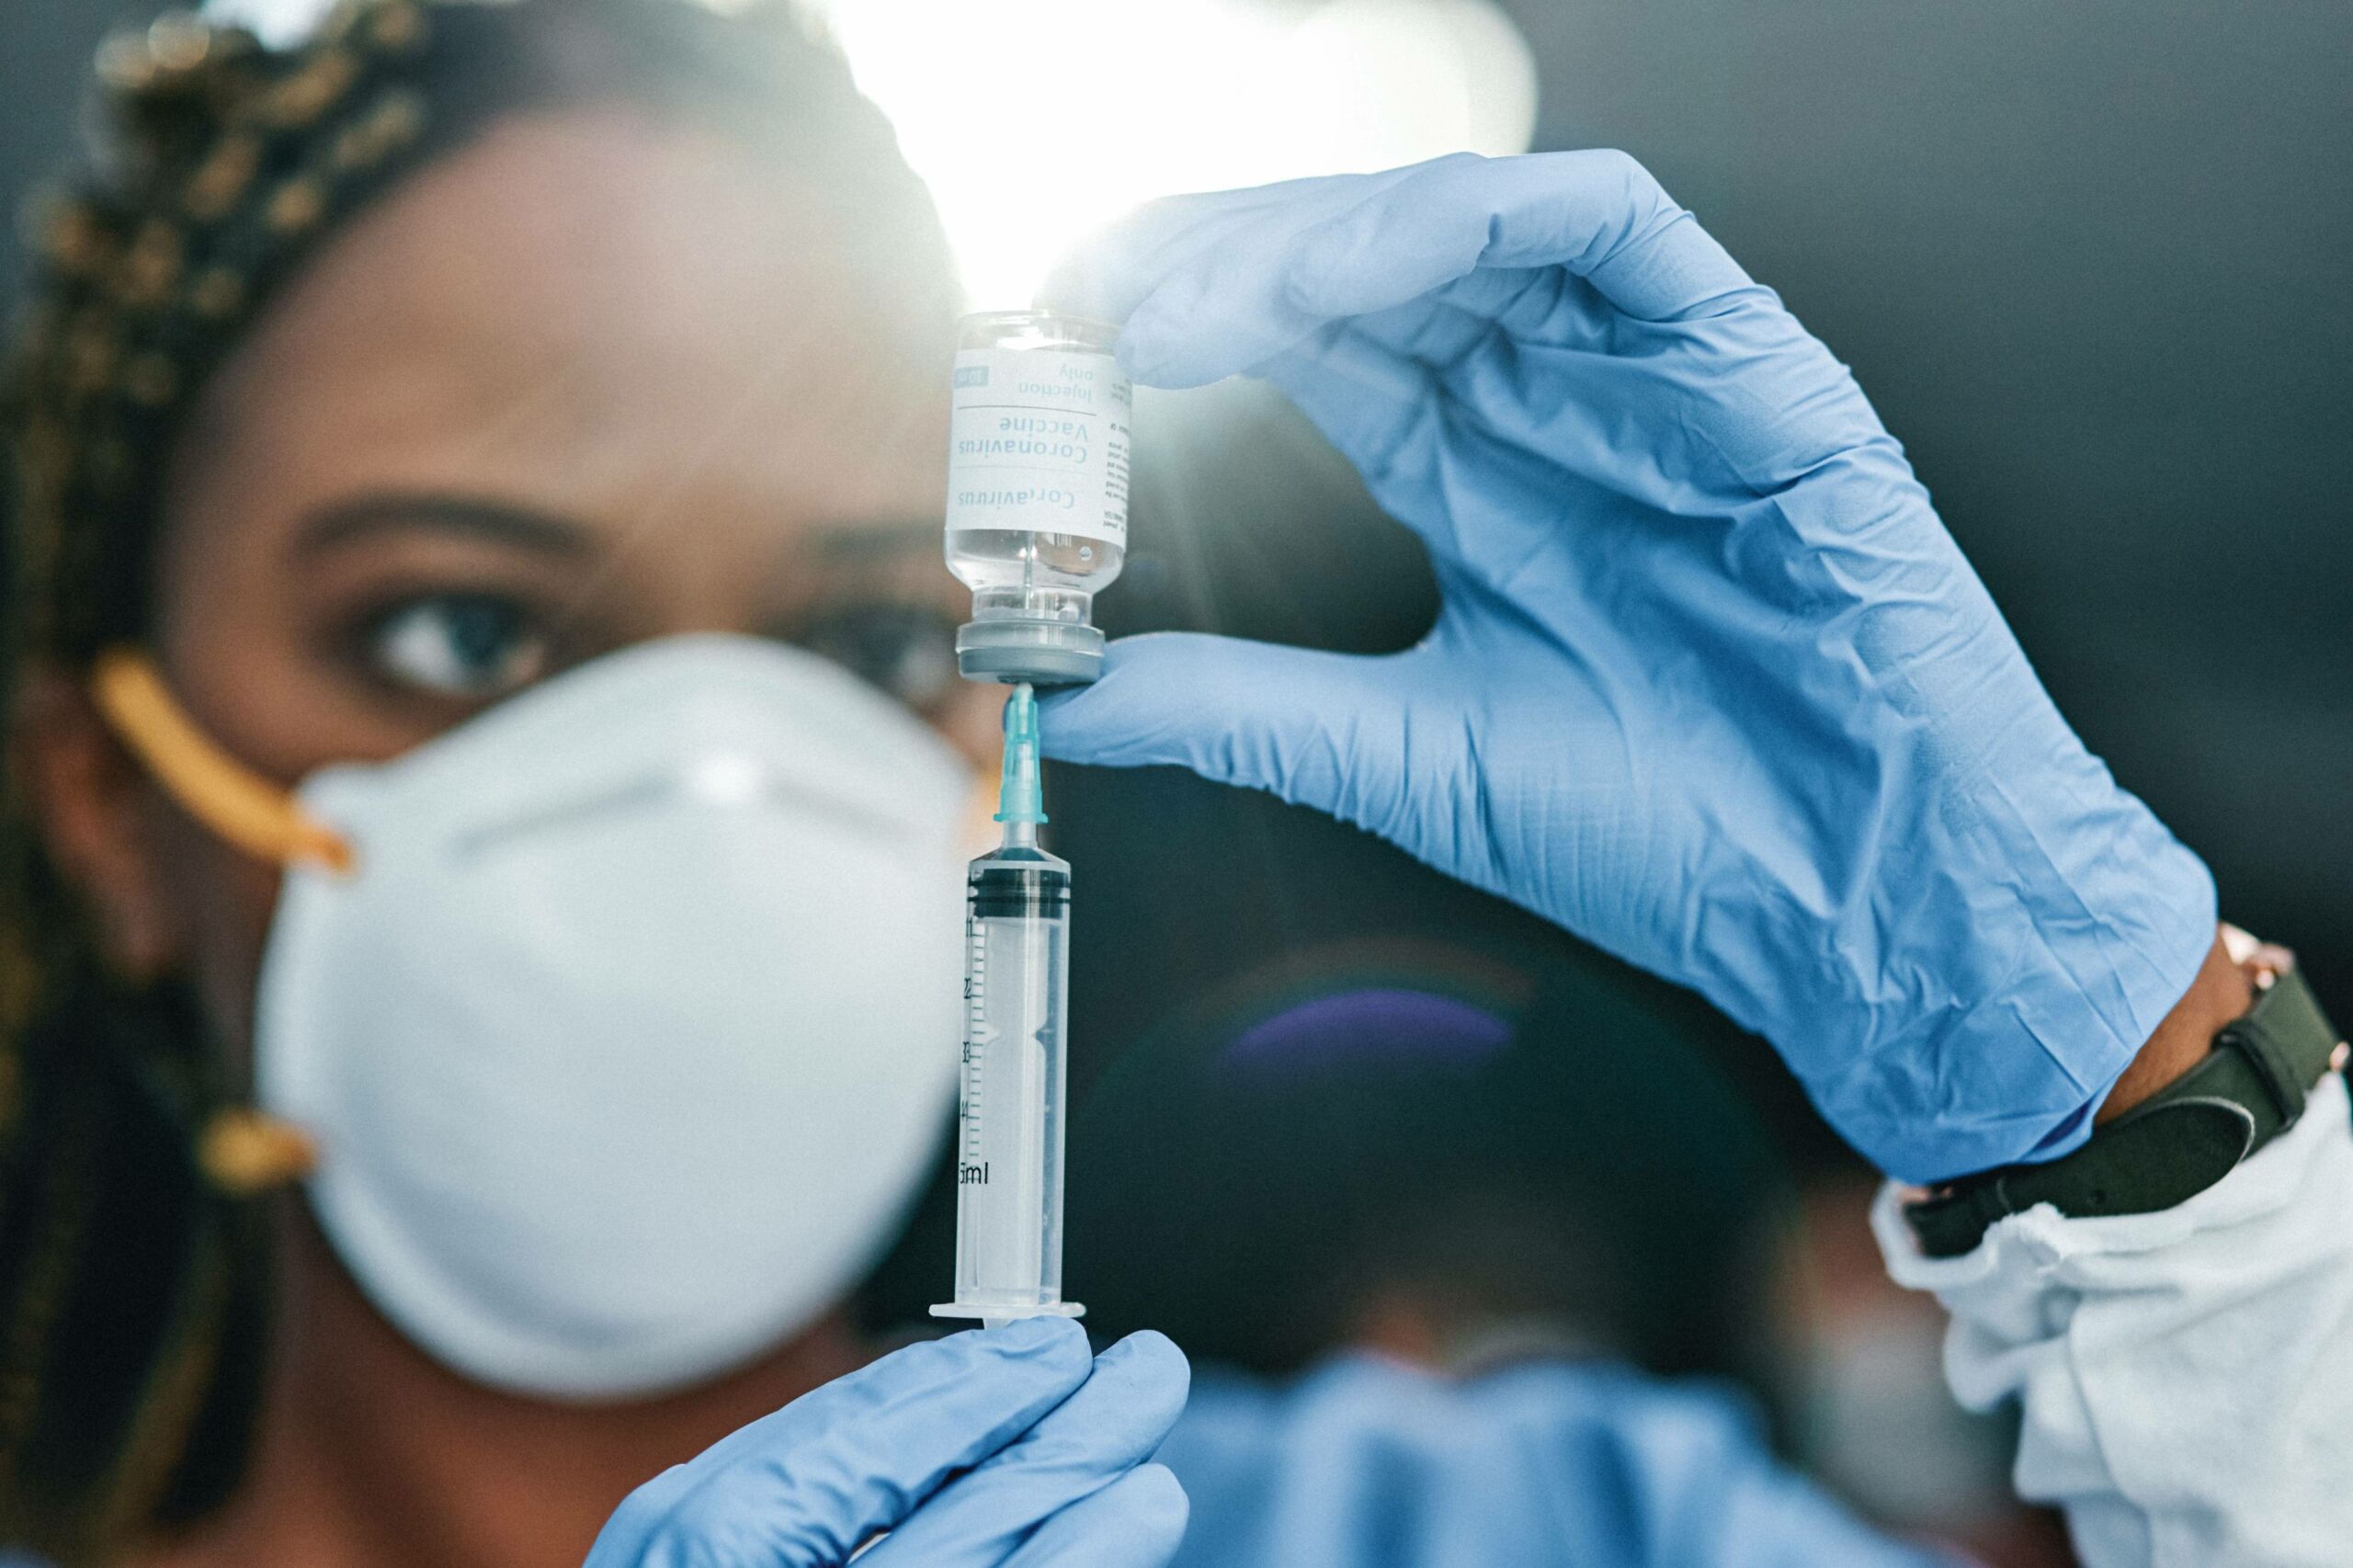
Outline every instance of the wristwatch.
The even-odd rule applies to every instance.
[[[2259,992],[2252,1009],[2217,1033],[2211,1051],[2180,1077],[2097,1131],[2087,1142],[2066,1156],[2045,1163],[2015,1165],[1961,1178],[1907,1204],[1904,1211],[1926,1256],[1952,1258],[1973,1250],[1995,1221],[2046,1202],[2069,1218],[2149,1213],[2172,1207],[2213,1185],[2299,1119],[2311,1091],[2325,1073],[2343,1071],[2349,1052],[2304,980],[2291,968],[2257,965],[2253,978]]]

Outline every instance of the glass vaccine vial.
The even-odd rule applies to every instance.
[[[1117,578],[1123,562],[1127,532],[1131,388],[1112,354],[1115,327],[1047,311],[984,312],[962,320],[953,374],[945,548],[949,569],[973,592],[972,616],[955,640],[960,671],[967,678],[1041,685],[1087,683],[1099,675],[1104,638],[1090,622],[1093,595]]]

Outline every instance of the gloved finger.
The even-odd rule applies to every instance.
[[[1036,294],[1039,304],[1119,324],[1164,278],[1251,230],[1271,226],[1275,233],[1295,232],[1356,204],[1410,173],[1408,168],[1375,174],[1316,176],[1237,189],[1169,197],[1145,203],[1077,242],[1055,265]]]
[[[1518,439],[1489,426],[1480,399],[1448,393],[1461,371],[1442,372],[1372,341],[1360,331],[1361,319],[1328,328],[1307,345],[1279,357],[1261,370],[1356,468],[1377,504],[1422,539],[1442,571],[1449,562],[1461,564],[1474,576],[1508,570],[1558,527],[1558,508],[1540,494],[1525,507],[1464,509],[1434,483],[1449,461],[1440,448],[1451,446],[1456,454],[1495,452],[1498,462],[1528,462]]]
[[[1085,1384],[1093,1364],[1085,1333],[1069,1319],[1040,1318],[911,1346],[799,1399],[637,1489],[608,1521],[587,1559],[587,1568],[629,1568],[655,1562],[722,1561],[766,1565],[835,1564],[875,1532],[899,1525],[953,1473],[979,1464],[1029,1429]]]
[[[1433,292],[1430,298],[1475,320],[1484,322],[1516,338],[1579,347],[1598,347],[1594,340],[1615,325],[1617,312],[1590,283],[1563,268],[1547,267],[1513,267],[1488,265]],[[1359,320],[1366,325],[1379,319],[1376,312]]]
[[[1154,384],[1190,387],[1249,370],[1298,344],[1324,322],[1394,308],[1486,267],[1560,267],[1592,282],[1616,309],[1649,321],[1691,313],[1754,286],[1735,262],[1632,159],[1615,152],[1577,152],[1498,159],[1460,153],[1415,166],[1397,181],[1315,222],[1290,227],[1262,219],[1172,270],[1134,305],[1122,335],[1121,355],[1132,375]]]
[[[1401,666],[1419,652],[1382,656],[1348,655],[1199,634],[1162,633],[1119,640],[1107,650],[1103,676],[1089,686],[1040,698],[1040,740],[1045,755],[1061,760],[1110,766],[1181,765],[1213,781],[1261,789],[1381,834],[1404,820],[1410,804],[1400,742],[1405,728]]]
[[[1249,191],[1176,199],[1153,207],[1081,250],[1089,259],[1077,270],[1096,280],[1086,303],[1117,312],[1131,329],[1148,317],[1158,323],[1173,317],[1222,344],[1229,365],[1188,380],[1163,373],[1160,325],[1122,332],[1118,353],[1132,377],[1163,386],[1199,385],[1247,367],[1298,341],[1322,323],[1279,300],[1264,300],[1260,280],[1273,260],[1289,255],[1303,234],[1410,180],[1418,165],[1370,175],[1327,176]]]
[[[1620,151],[1592,150],[1487,159],[1463,154],[1426,164],[1416,176],[1303,235],[1282,282],[1296,304],[1332,316],[1358,314],[1402,303],[1477,269],[1557,267],[1593,282],[1619,311],[1651,322],[1683,315],[1754,285],[1745,273],[1638,162]]]
[[[1470,353],[1502,333],[1516,343],[1540,342],[1550,350],[1606,353],[1614,313],[1587,285],[1560,271],[1512,270],[1475,274],[1407,304],[1333,324],[1258,368],[1258,373],[1288,395],[1376,488],[1411,432],[1439,417],[1476,421],[1482,417],[1476,399],[1468,397],[1460,374]]]
[[[638,1489],[631,1501],[668,1503],[732,1463],[868,1413],[923,1424],[928,1432],[943,1437],[961,1429],[983,1442],[1001,1426],[1017,1422],[989,1447],[992,1452],[1084,1384],[1093,1359],[1084,1331],[1062,1319],[1020,1320],[1001,1329],[963,1332],[904,1347],[801,1397],[779,1411],[744,1426],[684,1464],[676,1465]],[[952,1387],[958,1397],[920,1415],[904,1410]],[[947,1469],[978,1462],[958,1457]]]
[[[1259,191],[1221,193],[1219,198],[1180,197],[1154,201],[1083,243],[1057,263],[1035,294],[1040,306],[1117,324],[1122,323],[1162,277],[1224,244],[1256,222],[1267,204]],[[1251,198],[1246,202],[1220,198]]]
[[[1494,320],[1451,305],[1445,299],[1459,284],[1388,310],[1347,319],[1324,335],[1341,331],[1426,367],[1438,370],[1450,366],[1496,331]]]
[[[1471,349],[1495,337],[1580,350],[1605,351],[1611,347],[1611,335],[1623,318],[1589,284],[1560,268],[1482,268],[1404,304],[1347,318],[1347,329],[1355,335],[1437,369],[1452,367]]]
[[[1267,381],[1284,393],[1348,461],[1379,496],[1389,470],[1413,436],[1439,415],[1439,388],[1433,369],[1401,353],[1363,337],[1348,324],[1332,326],[1307,344],[1277,357],[1260,369]],[[1419,518],[1402,518],[1419,531]]]
[[[1099,1357],[1086,1384],[1032,1428],[970,1472],[950,1483],[861,1562],[860,1568],[995,1568],[1043,1521],[1110,1485],[1152,1456],[1181,1414],[1189,1385],[1188,1364],[1176,1346],[1161,1335],[1145,1331],[1124,1339]]]
[[[1173,1472],[1163,1465],[1146,1464],[1047,1520],[1005,1564],[1005,1568],[1160,1568],[1173,1558],[1181,1544],[1189,1515],[1189,1502]]]

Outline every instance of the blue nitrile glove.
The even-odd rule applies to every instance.
[[[1049,756],[1099,765],[1176,764],[1331,812],[1706,996],[1778,1046],[1828,1119],[1890,1174],[1925,1182],[2078,1144],[2098,1100],[2191,981],[2216,935],[2208,872],[2073,735],[1848,371],[1623,153],[1584,152],[1491,160],[1464,155],[1375,176],[1328,178],[1155,203],[1087,245],[1046,290],[1049,302],[1125,323],[1119,354],[1137,381],[1176,388],[1253,372],[1286,390],[1433,553],[1445,607],[1424,643],[1394,657],[1351,657],[1189,636],[1137,638],[1113,647],[1098,684],[1049,701],[1041,732]]]
[[[1041,1317],[914,1345],[817,1390],[647,1483],[626,1499],[597,1539],[585,1568],[671,1568],[721,1562],[749,1568],[836,1568],[878,1531],[891,1534],[857,1561],[862,1568],[1156,1568],[1169,1561],[1185,1531],[1188,1502],[1168,1471],[1147,1461],[1184,1406],[1189,1377],[1184,1357],[1161,1335],[1138,1333],[1091,1360],[1085,1334],[1069,1319]]]
[[[1281,1390],[1226,1377],[1206,1377],[1161,1453],[1192,1501],[1192,1522],[1174,1568],[1352,1568],[1373,1563],[1455,1568],[1927,1568],[1942,1560],[1875,1533],[1768,1453],[1751,1418],[1730,1396],[1700,1384],[1667,1384],[1608,1364],[1534,1362],[1460,1382],[1365,1358],[1341,1358]]]

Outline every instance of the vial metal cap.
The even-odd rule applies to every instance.
[[[1065,685],[1091,683],[1100,676],[1104,639],[1099,630],[1084,623],[1006,618],[968,622],[957,632],[956,648],[960,674],[967,679],[995,680],[1009,684]]]

